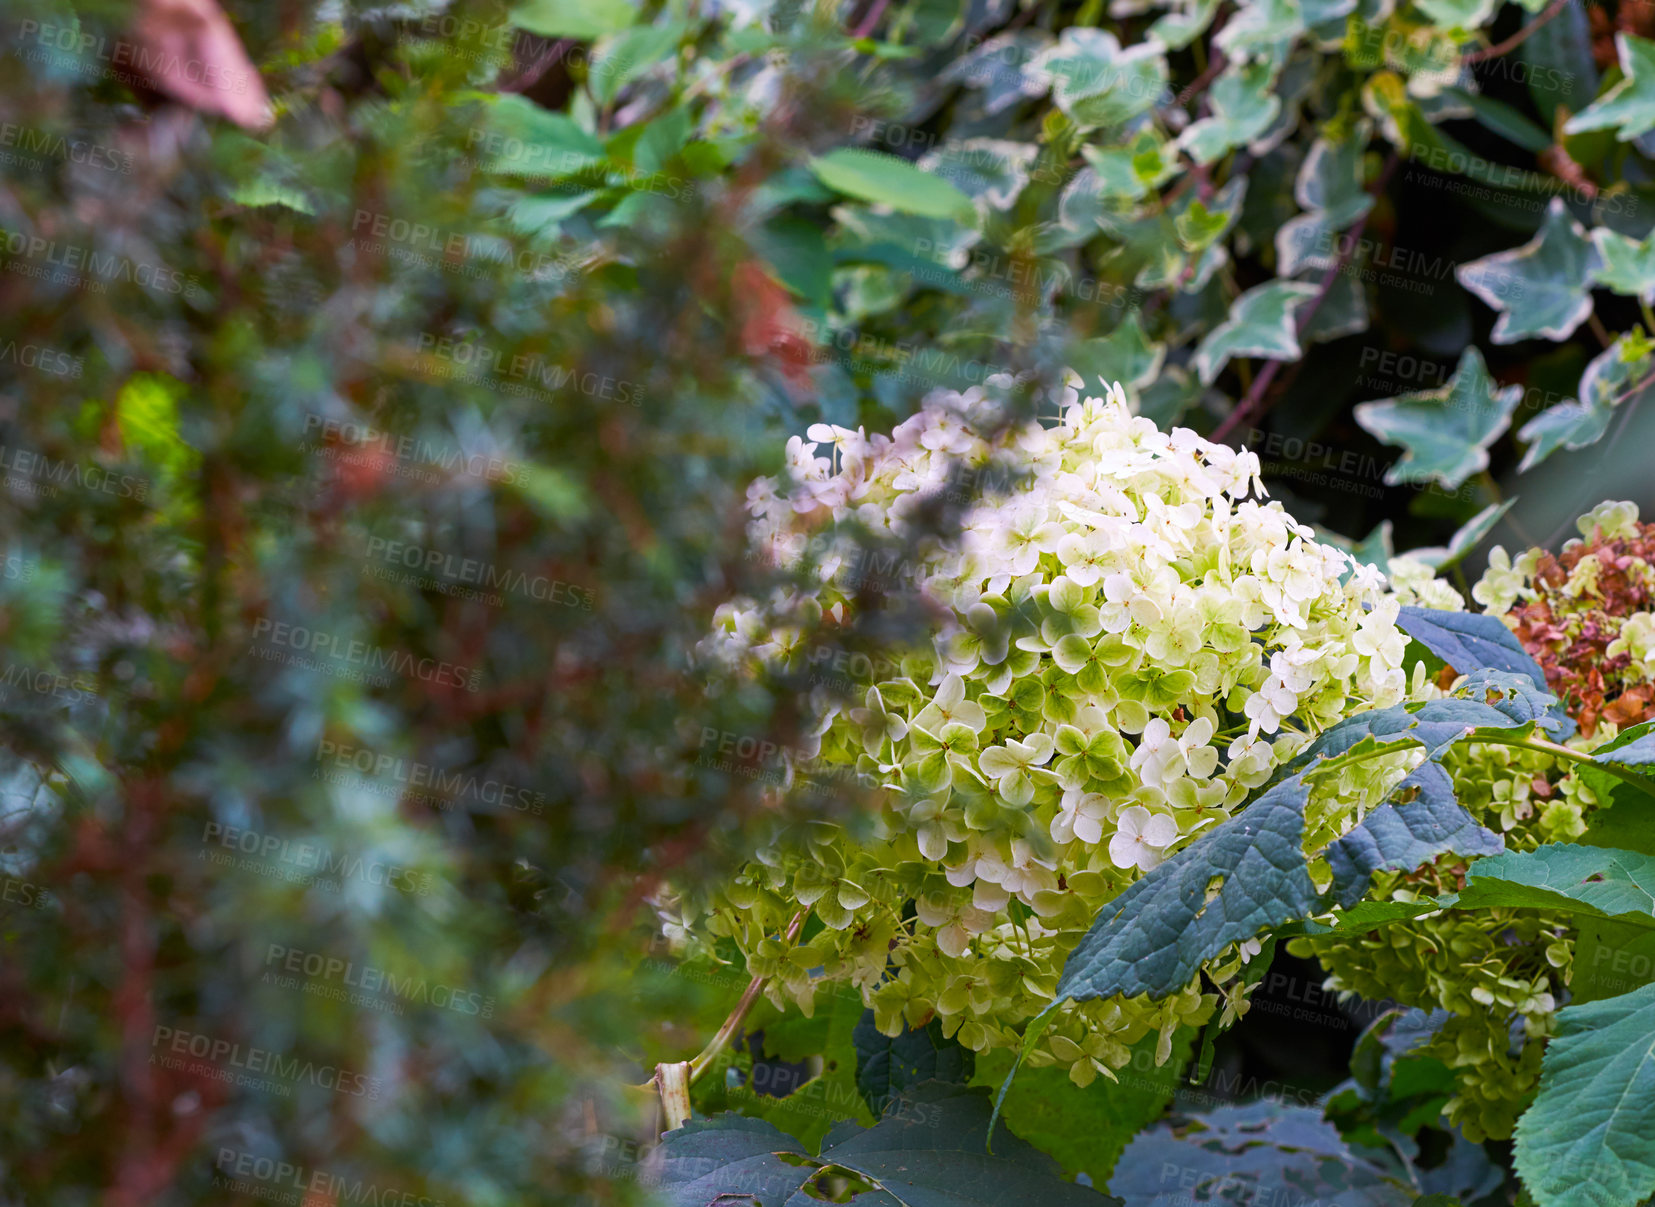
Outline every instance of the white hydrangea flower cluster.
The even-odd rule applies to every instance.
[[[819,761],[856,768],[884,790],[872,837],[855,839],[824,825],[799,849],[765,850],[711,906],[710,930],[735,937],[753,969],[807,1009],[820,978],[853,979],[889,1034],[936,1016],[971,1049],[1016,1046],[1021,1025],[1049,1002],[1063,961],[1103,904],[1178,848],[1227,817],[1315,732],[1356,711],[1399,703],[1407,692],[1397,601],[1378,572],[1325,543],[1262,493],[1256,457],[1135,416],[1117,386],[1103,399],[1064,390],[1059,419],[1014,426],[993,438],[997,381],[962,394],[938,393],[888,437],[819,424],[787,446],[792,483],[757,482],[749,494],[754,541],[778,562],[823,553],[820,597],[806,605],[843,618],[869,572],[826,519],[898,533],[959,462],[982,473],[1010,467],[1012,488],[972,506],[957,544],[933,549],[905,572],[944,615],[932,648],[874,673],[842,707],[823,693]],[[1209,1015],[1216,999],[1194,987],[1170,1001],[1073,1003],[1044,1036],[1035,1063],[1065,1062],[1078,1083],[1126,1065],[1129,1045],[1155,1032],[1163,1059],[1176,1026]],[[728,659],[810,661],[796,636],[755,603],[727,607],[713,647]],[[1372,776],[1316,802],[1310,825],[1323,841],[1348,828],[1383,789]],[[776,939],[802,904],[826,925],[792,948]],[[1217,973],[1231,976],[1247,953],[1235,951]]]

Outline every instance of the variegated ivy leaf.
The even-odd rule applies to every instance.
[[[1606,227],[1598,227],[1591,232],[1591,238],[1601,261],[1593,277],[1594,283],[1605,286],[1616,293],[1648,300],[1655,297],[1655,240],[1647,237],[1640,243]]]
[[[1300,0],[1252,0],[1240,5],[1214,40],[1232,59],[1248,59],[1256,57],[1284,57],[1287,44],[1304,32],[1306,26],[1305,15]]]
[[[1204,288],[1215,272],[1229,261],[1225,239],[1240,217],[1249,178],[1238,174],[1204,202],[1191,190],[1180,197],[1166,214],[1152,215],[1134,224],[1123,238],[1130,252],[1145,261],[1134,282],[1144,289],[1177,288],[1184,292],[1196,292]],[[1221,215],[1224,220],[1221,227],[1215,220]]]
[[[1030,168],[1040,152],[1036,145],[1007,140],[980,138],[949,142],[925,155],[917,162],[920,168],[950,182],[973,201],[980,213],[1009,208],[1030,180]]]
[[[1208,28],[1219,5],[1219,0],[1175,0],[1167,12],[1150,27],[1147,35],[1172,50],[1182,49]]]
[[[1166,347],[1146,338],[1139,314],[1135,310],[1112,332],[1106,336],[1086,341],[1078,358],[1085,362],[1083,371],[1090,370],[1104,383],[1118,381],[1129,391],[1140,388],[1157,378],[1165,359]]]
[[[1239,355],[1294,362],[1302,355],[1295,323],[1295,310],[1319,291],[1312,283],[1278,280],[1251,289],[1236,299],[1226,321],[1213,328],[1202,341],[1192,360],[1204,384],[1211,385],[1230,358]]]
[[[1517,500],[1516,496],[1503,502],[1492,504],[1480,511],[1454,533],[1446,547],[1424,547],[1411,550],[1405,556],[1429,566],[1440,573],[1462,560],[1479,542],[1483,540]]]
[[[1570,135],[1604,129],[1616,129],[1619,142],[1631,141],[1655,128],[1655,42],[1622,32],[1616,35],[1617,54],[1624,77],[1601,97],[1565,123],[1563,132]]]
[[[1353,409],[1358,423],[1383,442],[1405,448],[1405,455],[1387,471],[1385,481],[1392,485],[1435,480],[1453,489],[1489,465],[1488,448],[1509,427],[1511,416],[1522,395],[1522,387],[1516,385],[1497,389],[1476,346],[1467,347],[1452,378],[1439,388],[1359,404]]]
[[[1277,233],[1278,273],[1292,277],[1307,268],[1324,270],[1338,258],[1340,233],[1358,221],[1372,208],[1375,199],[1363,188],[1363,156],[1371,129],[1366,121],[1358,123],[1348,138],[1336,143],[1321,137],[1314,142],[1296,177],[1294,194],[1296,202],[1306,212],[1286,222]]]
[[[993,115],[1019,102],[1041,95],[1047,90],[1048,81],[1032,67],[1035,60],[1053,45],[1052,36],[1043,29],[1022,29],[993,38],[949,66],[940,76],[942,83],[959,83],[982,92],[982,106],[987,115]]]
[[[1119,126],[1155,106],[1166,90],[1169,76],[1162,45],[1150,41],[1123,49],[1114,35],[1096,28],[1071,27],[1064,30],[1057,45],[1042,54],[1029,68],[1050,83],[1054,100],[1060,110],[1083,128]]]
[[[1638,401],[1655,391],[1655,381],[1650,378],[1655,359],[1623,336],[1589,363],[1580,383],[1580,397],[1553,406],[1528,421],[1517,434],[1528,446],[1519,467],[1520,472],[1538,465],[1560,447],[1575,451],[1595,443],[1605,434],[1614,409],[1635,396]]]
[[[1281,108],[1281,101],[1272,88],[1276,73],[1270,61],[1260,61],[1226,70],[1213,85],[1210,94],[1213,115],[1194,122],[1180,136],[1179,145],[1198,164],[1211,163],[1231,149],[1246,143],[1262,134],[1275,119]]]
[[[1598,252],[1560,198],[1553,198],[1537,237],[1521,247],[1459,266],[1455,272],[1461,284],[1501,314],[1490,338],[1497,344],[1507,344],[1538,336],[1557,342],[1567,338],[1593,312],[1588,282],[1599,266]]]
[[[1415,0],[1414,7],[1430,18],[1435,25],[1466,30],[1476,30],[1486,24],[1502,0]]]
[[[1302,333],[1302,338],[1308,343],[1323,343],[1366,330],[1370,321],[1365,288],[1360,278],[1353,272],[1344,272],[1335,277],[1329,284],[1326,296]]]
[[[1081,154],[1087,161],[1094,176],[1097,190],[1105,198],[1138,201],[1178,172],[1178,155],[1152,130],[1144,129],[1125,145],[1100,147],[1089,145],[1081,147]]]

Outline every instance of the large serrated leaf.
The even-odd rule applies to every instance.
[[[813,1160],[798,1143],[766,1122],[731,1113],[691,1122],[662,1136],[659,1190],[669,1207],[705,1207],[710,1203],[755,1203],[765,1207],[821,1201],[803,1194],[803,1188],[822,1165],[834,1165],[871,1181],[881,1193],[855,1199],[872,1207],[984,1207],[989,1204],[1038,1203],[1052,1207],[1119,1207],[1118,1200],[1064,1180],[1056,1163],[1026,1143],[1001,1133],[991,1155],[987,1150],[990,1104],[987,1091],[931,1082],[906,1092],[877,1126],[865,1129],[850,1121],[834,1129]],[[778,1153],[802,1159],[792,1164]]]
[[[1167,1207],[1195,1203],[1335,1203],[1352,1207],[1409,1207],[1417,1193],[1378,1164],[1353,1151],[1319,1109],[1264,1100],[1246,1105],[1222,1107],[1201,1115],[1177,1133],[1168,1124],[1145,1132],[1126,1149],[1109,1186],[1130,1207]]]
[[[1319,897],[1310,879],[1302,847],[1306,785],[1298,778],[1281,782],[1191,846],[1147,874],[1106,905],[1085,937],[1069,956],[1057,988],[1057,1000],[1147,994],[1161,999],[1187,986],[1202,964],[1231,944],[1250,939],[1267,927],[1310,915]],[[1208,884],[1216,877],[1223,882],[1209,901]]]
[[[940,1021],[933,1019],[928,1025],[917,1030],[905,1029],[895,1037],[884,1036],[875,1026],[873,1009],[867,1009],[857,1024],[853,1037],[856,1059],[856,1082],[858,1090],[877,1118],[898,1094],[927,1081],[940,1081],[964,1084],[972,1078],[975,1053],[943,1035]]]
[[[1402,803],[1385,803],[1368,815],[1357,827],[1331,844],[1324,854],[1334,874],[1334,900],[1343,907],[1353,907],[1367,890],[1375,870],[1411,870],[1446,853],[1468,856],[1496,855],[1505,849],[1501,838],[1477,823],[1456,799],[1451,778],[1439,764],[1426,761],[1399,785],[1397,792],[1416,791],[1417,796]]]
[[[1655,984],[1621,996],[1562,1009],[1557,1016],[1558,1031],[1546,1049],[1538,1097],[1517,1123],[1514,1151],[1516,1168],[1539,1207],[1596,1207],[1644,1202],[1655,1189]]]
[[[1485,614],[1404,606],[1399,610],[1397,626],[1462,675],[1484,668],[1526,676],[1541,690],[1547,687],[1544,672],[1500,618]]]
[[[1451,901],[1459,908],[1501,907],[1561,909],[1655,926],[1655,857],[1637,852],[1553,842],[1530,852],[1509,852],[1472,864],[1465,888]]]

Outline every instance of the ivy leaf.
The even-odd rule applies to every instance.
[[[1214,40],[1232,59],[1246,59],[1258,56],[1271,57],[1305,30],[1305,16],[1300,0],[1256,0],[1239,7]]]
[[[1122,145],[1101,147],[1086,145],[1080,149],[1095,176],[1095,190],[1105,198],[1135,201],[1144,198],[1149,191],[1172,177],[1178,171],[1178,157],[1175,150],[1169,153],[1167,146],[1152,129],[1138,131],[1131,142]]]
[[[1512,413],[1522,397],[1522,387],[1514,385],[1496,389],[1477,347],[1467,347],[1453,376],[1441,387],[1358,404],[1353,410],[1358,424],[1383,442],[1407,449],[1403,457],[1386,472],[1387,485],[1436,481],[1450,488],[1458,488],[1466,479],[1489,465],[1488,448],[1509,426]]]
[[[1294,311],[1318,292],[1318,287],[1308,283],[1277,279],[1253,288],[1237,298],[1226,320],[1213,328],[1202,341],[1193,360],[1203,384],[1211,385],[1230,358],[1238,355],[1290,361],[1298,360],[1303,353],[1298,343]]]
[[[931,1080],[963,1084],[973,1076],[975,1053],[943,1035],[940,1021],[935,1019],[918,1030],[904,1029],[898,1036],[889,1037],[880,1033],[874,1022],[874,1011],[870,1008],[865,1011],[852,1034],[856,1057],[856,1086],[876,1118],[905,1090]]]
[[[1499,4],[1501,0],[1415,0],[1415,6],[1436,25],[1470,31],[1478,29],[1485,25]]]
[[[1461,284],[1501,314],[1490,337],[1496,344],[1508,344],[1539,336],[1556,342],[1567,338],[1593,312],[1588,282],[1599,267],[1598,251],[1560,198],[1553,198],[1537,236],[1522,247],[1461,265],[1455,271]]]
[[[1280,98],[1271,90],[1275,75],[1274,65],[1263,59],[1250,64],[1229,67],[1213,84],[1210,94],[1213,115],[1192,123],[1179,138],[1178,144],[1199,165],[1213,162],[1232,148],[1246,144],[1263,133],[1275,119],[1281,108]]]
[[[1109,335],[1085,341],[1070,358],[1073,367],[1096,386],[1118,381],[1129,391],[1145,386],[1159,375],[1165,358],[1165,346],[1149,340],[1145,334],[1139,314],[1135,310]]]
[[[1615,293],[1649,300],[1655,297],[1655,240],[1647,237],[1640,243],[1607,227],[1598,227],[1591,232],[1591,238],[1601,261],[1593,277],[1594,283],[1605,286]]]
[[[1461,674],[1485,668],[1525,676],[1539,689],[1546,690],[1544,672],[1500,618],[1483,613],[1455,612],[1404,605],[1399,611],[1397,623],[1408,635]]]
[[[1454,533],[1446,547],[1427,547],[1410,550],[1407,555],[1410,559],[1421,562],[1439,573],[1459,562],[1487,536],[1494,526],[1517,502],[1517,495],[1503,502],[1491,504],[1477,513]]]
[[[1000,139],[978,138],[950,142],[922,157],[917,166],[922,170],[951,183],[976,204],[981,212],[1006,209],[1011,206],[1030,179],[1030,170],[1040,150],[1036,145]]]
[[[968,220],[973,211],[971,200],[950,182],[927,172],[896,156],[863,148],[841,147],[809,161],[811,169],[822,183],[843,194],[870,203],[886,205],[895,210],[924,217]]]
[[[1655,927],[1655,856],[1617,849],[1552,842],[1529,852],[1509,852],[1471,865],[1466,886],[1458,895],[1439,899],[1458,908],[1515,907],[1561,909],[1603,917],[1631,920]]]
[[[1557,1015],[1557,1032],[1546,1048],[1538,1097],[1517,1123],[1514,1151],[1516,1168],[1539,1207],[1600,1207],[1604,1204],[1643,1203],[1655,1189],[1655,985],[1647,985],[1623,996],[1563,1008]]]
[[[1292,277],[1307,268],[1326,270],[1338,256],[1338,234],[1362,218],[1372,207],[1375,199],[1362,187],[1362,159],[1369,135],[1368,123],[1362,121],[1349,137],[1336,143],[1325,138],[1317,138],[1296,175],[1294,199],[1305,212],[1289,220],[1277,231],[1278,273]]]
[[[1049,81],[1055,103],[1062,112],[1084,129],[1119,126],[1152,108],[1166,90],[1169,76],[1162,46],[1150,40],[1123,50],[1114,34],[1095,28],[1072,26],[1063,30],[1058,43],[1039,57],[1030,70]]]
[[[1629,142],[1655,128],[1655,42],[1620,31],[1615,37],[1618,59],[1624,78],[1585,109],[1568,120],[1563,127],[1564,133],[1570,135],[1605,129],[1615,129],[1620,142]]]
[[[1437,762],[1424,762],[1398,786],[1396,793],[1417,792],[1414,798],[1399,804],[1388,802],[1368,814],[1359,825],[1330,845],[1324,853],[1334,873],[1333,890],[1336,903],[1347,909],[1355,905],[1366,892],[1375,870],[1412,870],[1447,852],[1465,856],[1495,855],[1505,850],[1501,838],[1477,823],[1457,801],[1451,777]]]
[[[1181,990],[1195,975],[1202,963],[1232,944],[1252,938],[1266,927],[1309,916],[1319,898],[1308,873],[1302,846],[1304,813],[1309,791],[1301,778],[1292,778],[1266,791],[1238,814],[1145,875],[1104,906],[1091,928],[1067,959],[1054,1001],[1146,994],[1159,999]],[[1215,897],[1208,901],[1208,884],[1216,877],[1222,881]]]
[[[1630,402],[1635,404],[1655,390],[1651,356],[1634,350],[1628,336],[1622,336],[1589,363],[1580,383],[1580,399],[1562,402],[1533,417],[1518,433],[1518,438],[1529,443],[1519,467],[1520,472],[1540,463],[1561,447],[1574,451],[1593,445],[1605,434],[1615,409]]]
[[[1053,41],[1051,34],[1041,29],[1020,29],[992,38],[970,53],[950,64],[940,77],[942,83],[958,83],[984,93],[981,102],[985,114],[992,116],[1014,104],[1041,95],[1049,84],[1033,66],[1041,54],[1051,46]]]

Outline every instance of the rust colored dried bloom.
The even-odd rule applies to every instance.
[[[1550,685],[1588,738],[1603,719],[1621,728],[1655,717],[1655,687],[1642,664],[1628,651],[1609,652],[1630,616],[1655,610],[1655,524],[1622,524],[1611,537],[1602,527],[1594,527],[1589,540],[1570,541],[1558,556],[1544,550],[1530,551],[1536,559],[1526,588],[1504,617],[1523,645],[1540,664]],[[1591,558],[1597,565],[1582,567]]]

